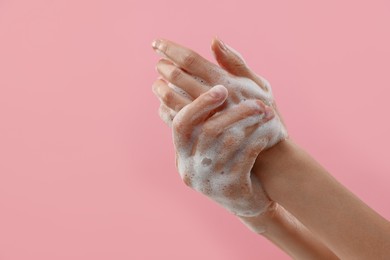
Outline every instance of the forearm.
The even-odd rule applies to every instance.
[[[257,217],[241,217],[240,220],[251,229],[255,232],[260,234],[269,240],[293,258],[296,259],[324,259],[328,260],[335,259],[339,259],[327,247],[323,245],[321,241],[317,238],[293,216],[287,212],[284,208],[276,203],[274,203],[269,211]]]
[[[342,259],[382,259],[387,258],[390,250],[390,226],[388,222],[361,201],[338,182],[322,167],[304,151],[289,139],[281,142],[272,148],[262,153],[254,168],[256,174],[260,179],[266,191],[272,199],[279,203],[290,212],[314,233],[318,235],[326,245]]]

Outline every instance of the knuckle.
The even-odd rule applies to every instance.
[[[182,73],[180,69],[175,67],[175,68],[172,69],[169,74],[169,78],[173,81],[176,81],[180,79],[182,75]]]
[[[158,111],[159,115],[163,122],[167,124],[170,128],[171,127],[173,118],[174,118],[174,115],[168,111],[163,107],[160,106],[160,107]]]
[[[253,104],[248,104],[248,109],[250,114],[263,113],[265,110],[265,105],[263,101],[259,100],[255,100],[254,104],[252,103]]]
[[[170,104],[173,100],[174,99],[174,95],[168,88],[167,90],[163,92],[161,97],[162,101],[166,104]]]
[[[253,147],[255,148],[250,148],[247,152],[247,158],[253,159],[251,158],[257,158],[258,153],[259,154],[261,147]]]
[[[202,128],[202,131],[204,135],[209,136],[216,136],[218,132],[217,128],[211,124],[204,124]]]
[[[233,183],[229,183],[224,186],[222,192],[223,196],[224,196],[230,199],[236,198],[240,196],[240,193],[238,187],[240,186],[236,183],[232,182]]]
[[[249,67],[248,69],[246,62],[239,58],[237,58],[233,64],[234,67],[242,70],[249,70]]]
[[[172,128],[175,132],[180,133],[183,128],[184,124],[183,126],[183,122],[176,117],[175,117],[172,123]]]
[[[242,109],[241,107],[240,115],[241,113],[241,118],[243,118],[243,119],[249,116],[253,115],[257,113],[259,113],[260,109],[259,109],[257,104],[251,104],[248,102],[246,103],[244,103]]]
[[[225,186],[223,191],[223,195],[230,199],[235,199],[244,197],[251,193],[251,191],[250,184],[246,182],[233,182],[235,183],[230,183]]]
[[[235,52],[232,52],[230,57],[231,59],[231,63],[230,63],[234,68],[238,68],[239,69],[248,71],[249,69],[243,57],[239,54]]]
[[[159,80],[156,80],[152,85],[152,90],[155,94],[159,92],[157,92],[159,84],[160,83]]]
[[[182,176],[182,180],[186,186],[191,187],[193,186],[192,177],[191,175],[187,173],[183,173]]]
[[[193,65],[196,61],[197,57],[195,56],[197,55],[191,52],[190,52],[186,54],[183,59],[183,65],[187,67],[189,67]]]
[[[260,112],[261,110],[256,106],[253,106],[249,107],[246,114],[249,115],[253,115]]]
[[[231,147],[234,143],[235,145],[236,140],[234,136],[233,135],[229,135],[225,137],[223,141],[223,146],[226,147]]]

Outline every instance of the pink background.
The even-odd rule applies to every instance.
[[[158,59],[149,45],[155,37],[165,37],[191,47],[208,58],[212,57],[209,50],[210,39],[216,35],[240,51],[254,70],[266,77],[271,83],[291,136],[312,154],[345,185],[386,218],[390,218],[390,198],[389,121],[390,1],[303,1],[197,1],[192,3],[184,1],[86,0],[0,0],[0,259],[118,259],[289,259],[286,255],[260,236],[250,233],[239,221],[212,202],[186,187],[176,172],[170,131],[157,115],[158,102],[151,90],[151,85],[157,76],[154,67]]]

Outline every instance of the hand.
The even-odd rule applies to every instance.
[[[214,39],[211,46],[214,55],[220,67],[210,62],[191,50],[169,41],[165,40],[156,40],[153,44],[153,48],[160,54],[166,58],[159,61],[156,67],[158,71],[163,78],[156,81],[153,85],[153,89],[157,96],[161,98],[160,117],[170,126],[174,117],[182,108],[190,103],[201,94],[210,89],[212,85],[222,84],[229,90],[229,96],[224,105],[218,109],[223,109],[246,100],[250,100],[259,99],[269,106],[273,108],[276,115],[272,122],[272,127],[279,130],[274,132],[274,134],[265,148],[268,148],[287,137],[287,130],[277,109],[272,93],[271,87],[267,80],[262,77],[257,75],[249,69],[241,55],[230,47],[226,46],[221,40]]]
[[[259,153],[266,147],[272,134],[268,125],[275,116],[273,109],[265,105],[262,101],[253,99],[243,101],[238,104],[233,104],[228,108],[215,113],[216,109],[222,106],[227,98],[227,89],[219,85],[202,94],[191,103],[178,112],[172,122],[174,143],[176,150],[176,164],[183,181],[189,186],[212,199],[234,214],[247,217],[257,216],[267,210],[271,203],[267,196],[264,192],[259,181],[255,175],[251,175],[251,170]]]

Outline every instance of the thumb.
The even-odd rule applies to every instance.
[[[216,60],[220,66],[230,73],[237,76],[250,78],[258,84],[262,88],[266,90],[267,89],[266,84],[267,86],[266,80],[259,76],[250,69],[247,65],[244,59],[240,53],[232,48],[216,37],[214,37],[211,44],[211,49]]]
[[[220,85],[216,85],[208,91],[202,94],[192,102],[179,111],[174,118],[172,123],[173,135],[174,143],[176,148],[181,147],[186,147],[192,137],[194,131],[194,127],[196,127],[201,124],[209,117],[212,115],[213,111],[222,106],[228,96],[228,90],[224,86]]]
[[[213,52],[215,58],[219,65],[226,70],[232,74],[239,76],[246,76],[248,73],[248,68],[245,61],[241,55],[235,50],[226,44],[216,37],[214,37],[211,44],[211,48]]]
[[[209,117],[215,109],[219,108],[224,103],[228,96],[228,90],[224,86],[220,85],[216,85],[206,92],[202,94],[192,102],[181,109],[177,114],[173,120],[173,129],[177,128],[177,132],[190,132],[191,128],[201,123]]]

